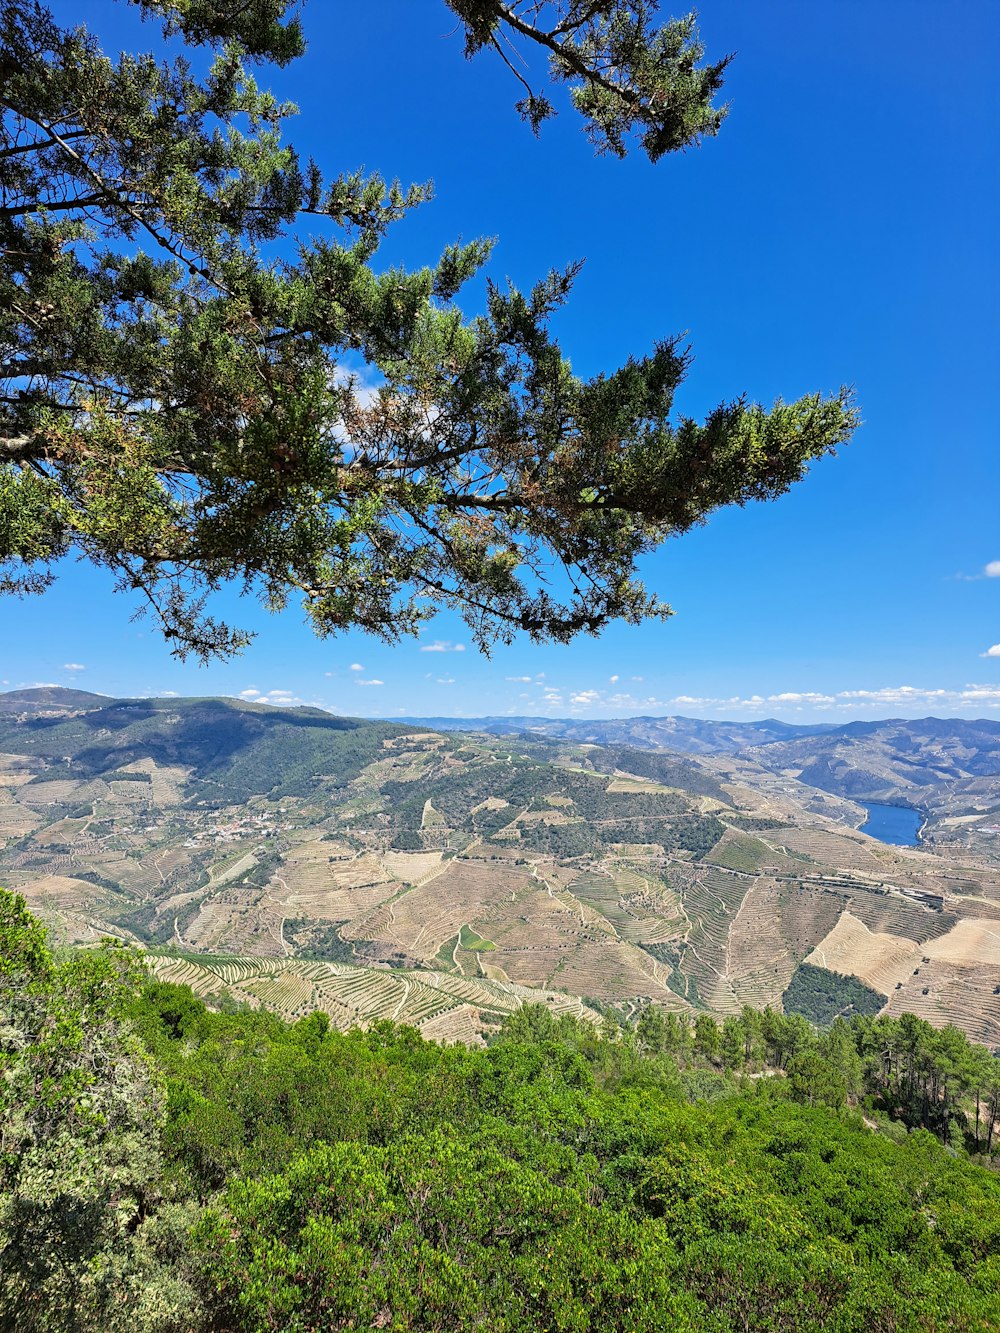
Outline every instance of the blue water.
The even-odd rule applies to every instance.
[[[865,804],[864,808],[868,811],[868,819],[861,827],[861,831],[886,843],[903,846],[919,846],[917,834],[923,820],[920,812],[907,807],[879,804]]]

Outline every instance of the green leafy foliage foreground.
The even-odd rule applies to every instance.
[[[0,1327],[21,1329],[238,1330],[372,1329],[609,1330],[995,1329],[1000,1321],[1000,1179],[924,1129],[874,1133],[855,1112],[826,1105],[787,1053],[785,1073],[739,1084],[699,1049],[713,1044],[708,1020],[699,1022],[682,1062],[661,1052],[674,1035],[649,1017],[632,1033],[600,1032],[537,1007],[520,1011],[488,1050],[440,1047],[389,1023],[340,1035],[317,1013],[290,1026],[263,1012],[212,1013],[185,988],[142,982],[127,951],[114,949],[54,958],[21,901],[0,897],[0,1124]],[[846,1078],[865,1061],[842,1023],[807,1051]],[[748,1042],[770,1040],[762,1022]]]

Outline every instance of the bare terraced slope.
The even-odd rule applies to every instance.
[[[270,1005],[289,1015],[322,1006],[342,1025],[388,1016],[415,1022],[428,1034],[470,1040],[539,987],[550,1004],[578,1008],[585,997],[629,1008],[650,999],[668,1007],[732,1013],[745,1003],[776,1006],[801,960],[856,975],[884,995],[890,1013],[910,1009],[937,1023],[955,1022],[976,1039],[1000,1046],[1000,873],[987,859],[887,847],[856,831],[860,807],[739,755],[686,756],[614,745],[456,734],[215,700],[107,701],[92,695],[61,700],[49,691],[36,709],[24,695],[0,710],[0,880],[17,889],[68,938],[89,942],[108,932],[145,944],[162,975],[191,981],[202,993]]]

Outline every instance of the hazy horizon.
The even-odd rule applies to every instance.
[[[672,718],[739,725],[773,721],[802,726],[826,725],[836,727],[858,722],[918,721],[926,720],[1000,723],[1000,717],[977,716],[974,711],[958,712],[899,711],[877,715],[871,712],[848,715],[827,710],[826,714],[807,718],[800,713],[791,716],[777,708],[773,711],[748,711],[738,714],[699,711],[625,711],[613,712],[587,711],[580,707],[566,711],[535,711],[510,708],[502,711],[483,710],[478,712],[419,711],[397,712],[351,710],[337,707],[323,701],[284,695],[283,691],[272,691],[269,695],[254,691],[253,695],[206,691],[160,691],[119,693],[77,683],[37,680],[14,683],[0,679],[0,694],[37,689],[73,689],[111,700],[122,699],[223,698],[239,703],[260,704],[276,708],[315,707],[335,715],[374,720],[400,721],[430,719],[461,721],[487,719],[521,718],[531,721],[601,722]],[[720,708],[738,706],[735,701],[720,701]]]

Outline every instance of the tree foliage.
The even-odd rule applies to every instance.
[[[699,40],[694,13],[656,27],[657,0],[562,0],[561,4],[538,0],[509,4],[496,0],[446,0],[465,25],[467,55],[489,47],[501,58],[526,92],[515,106],[536,132],[556,111],[546,94],[535,92],[522,71],[525,63],[517,42],[534,43],[546,53],[552,82],[573,82],[572,103],[585,119],[587,135],[599,151],[626,156],[626,136],[634,132],[651,161],[717,134],[728,109],[712,105],[731,57],[700,67],[706,51]]]
[[[132,959],[115,946],[53,959],[41,930],[20,899],[0,889],[0,1326],[26,1331],[46,1330],[179,1328],[197,1300],[180,1272],[163,1259],[179,1219],[167,1209],[153,1223],[149,1220],[161,1167],[158,1138],[163,1108],[162,1086],[145,1051],[129,1030],[128,1013],[141,973]]]
[[[814,1023],[828,1026],[837,1015],[877,1014],[888,998],[857,979],[807,963],[800,963],[793,974],[788,987],[781,998],[785,1011],[801,1014]]]
[[[851,435],[857,417],[846,392],[763,407],[739,395],[696,423],[673,409],[691,354],[676,337],[589,381],[575,375],[547,325],[571,289],[575,268],[543,277],[528,293],[488,283],[483,313],[467,318],[455,299],[490,257],[489,241],[450,246],[431,266],[411,271],[379,265],[384,233],[431,192],[351,171],[329,178],[281,136],[293,108],[257,85],[251,66],[267,59],[282,66],[302,52],[303,36],[287,1],[132,0],[175,41],[213,53],[207,73],[200,54],[107,56],[91,31],[65,28],[36,0],[3,0],[0,20],[0,592],[40,591],[71,552],[109,570],[157,619],[176,652],[206,657],[239,649],[247,634],[212,619],[205,602],[227,583],[277,609],[297,595],[320,636],[355,626],[390,640],[413,630],[442,604],[460,610],[482,648],[522,631],[539,641],[596,632],[610,619],[667,615],[670,609],[634,578],[637,558],[724,505],[776,497]],[[713,104],[727,62],[705,65],[691,18],[656,27],[653,0],[524,5],[454,0],[471,53],[519,39],[549,53],[554,79],[576,81],[572,96],[598,146],[620,154],[634,130],[652,159],[716,133],[724,111]],[[542,94],[530,93],[521,108],[536,127],[552,109]],[[369,388],[346,367],[364,364]]]
[[[288,1025],[264,1011],[212,1012],[186,987],[142,981],[127,951],[99,948],[56,959],[19,898],[0,896],[0,1022],[5,1096],[0,1184],[0,1328],[85,1332],[193,1333],[364,1328],[407,1330],[540,1329],[734,1333],[751,1329],[869,1333],[871,1329],[984,1333],[999,1324],[1000,1181],[955,1143],[942,1145],[924,1128],[882,1117],[877,1133],[843,1103],[882,1071],[895,1093],[923,1069],[958,1116],[973,1086],[958,1071],[971,1061],[999,1089],[996,1060],[947,1029],[937,1033],[915,1018],[839,1020],[818,1036],[800,1016],[748,1010],[727,1020],[722,1041],[715,1021],[644,1010],[634,1029],[608,1023],[602,1030],[538,1004],[514,1013],[487,1049],[437,1045],[387,1021],[340,1034],[320,1012]],[[44,1161],[49,1189],[31,1194],[33,1245],[12,1243],[31,1172]],[[769,1077],[742,1080],[722,1067],[728,1043],[737,1069],[767,1070]]]

